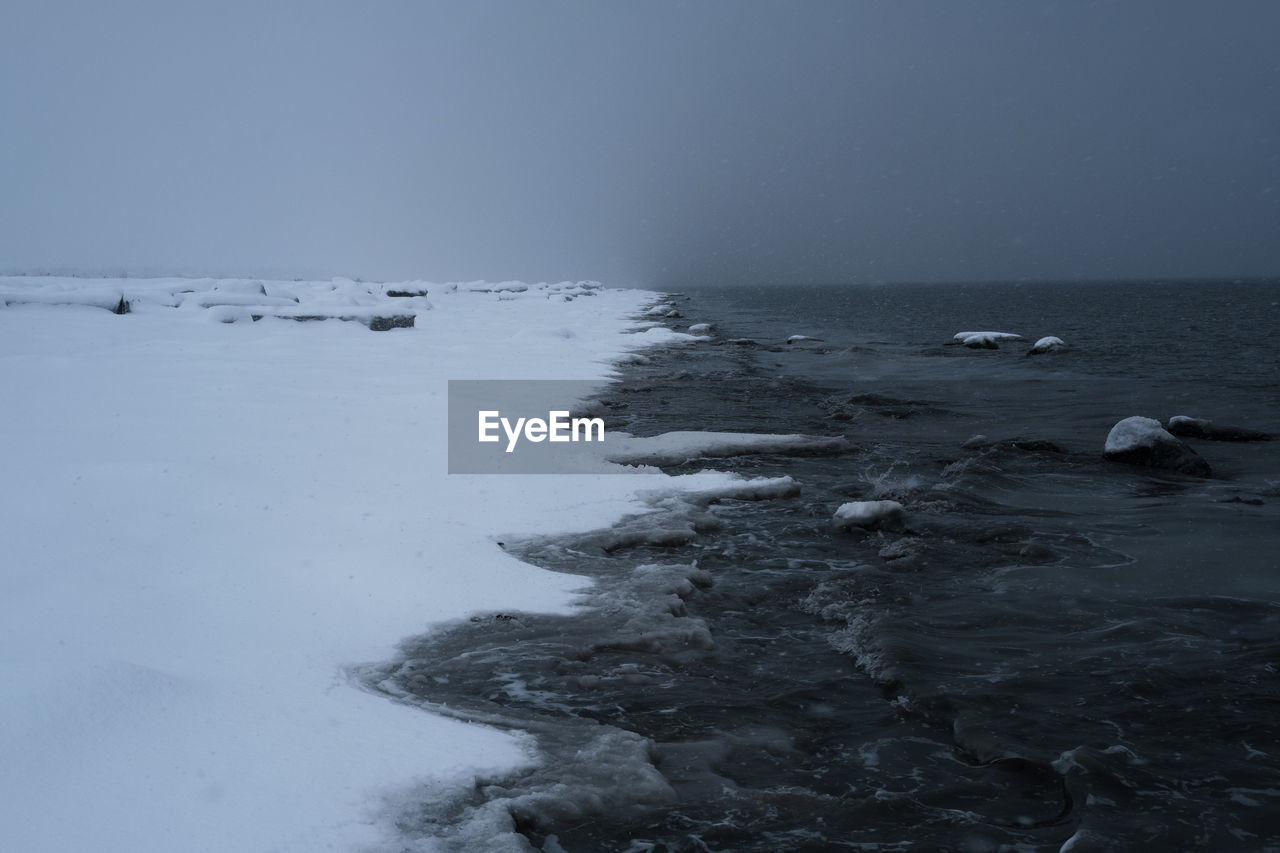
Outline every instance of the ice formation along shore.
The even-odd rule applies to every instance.
[[[446,477],[446,379],[607,379],[613,361],[647,345],[699,340],[636,317],[655,301],[654,293],[606,289],[592,283],[433,284],[197,279],[0,278],[0,441],[0,512],[6,520],[6,593],[0,600],[6,675],[0,702],[0,847],[26,851],[398,849],[394,821],[401,803],[532,761],[529,740],[421,712],[358,689],[347,667],[390,659],[399,640],[471,613],[518,609],[567,613],[583,579],[536,569],[503,552],[493,538],[599,529],[646,507],[638,489],[716,488],[718,474],[682,479],[656,476]],[[678,436],[653,442],[623,438],[617,453],[632,465],[687,454],[771,448],[823,452],[807,437]]]

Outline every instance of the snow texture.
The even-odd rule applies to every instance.
[[[618,464],[660,466],[665,465],[677,465],[690,460],[767,453],[789,455],[826,455],[845,451],[850,446],[843,437],[812,436],[795,434],[785,435],[720,432],[675,431],[651,437],[636,437],[623,433],[607,434],[605,458]]]
[[[901,503],[891,500],[874,500],[872,501],[859,501],[842,504],[835,512],[833,519],[835,528],[845,530],[854,528],[875,529],[891,527],[900,527],[904,519],[904,508]]]
[[[0,598],[0,635],[5,677],[0,693],[0,849],[18,851],[288,851],[399,849],[396,806],[474,784],[477,774],[506,771],[531,762],[531,743],[509,733],[435,716],[362,689],[350,674],[360,664],[390,659],[401,639],[479,610],[568,611],[584,580],[524,565],[498,547],[493,538],[600,528],[647,507],[634,491],[653,477],[585,476],[499,478],[446,476],[446,381],[450,378],[548,378],[605,380],[624,352],[692,338],[660,328],[630,333],[652,293],[604,289],[592,282],[435,284],[191,279],[110,280],[0,278],[0,517],[5,518],[5,593]],[[777,492],[794,486],[709,476],[690,482],[690,489]],[[411,316],[417,324],[373,334],[373,318]]]
[[[1016,341],[1024,340],[1023,336],[1015,333],[992,331],[963,331],[955,334],[953,339],[962,343],[967,343],[970,338],[979,338],[988,339],[995,342]]]
[[[1158,420],[1140,416],[1132,416],[1119,421],[1108,434],[1105,445],[1104,452],[1108,454],[1120,453],[1137,448],[1150,446],[1173,436],[1166,432]]]
[[[1036,341],[1027,354],[1043,354],[1053,352],[1060,352],[1064,351],[1068,348],[1064,341],[1060,338],[1055,336],[1045,336]]]

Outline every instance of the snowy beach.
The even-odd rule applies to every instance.
[[[504,553],[494,538],[582,530],[606,525],[636,508],[632,494],[656,481],[626,476],[478,477],[446,476],[446,379],[607,379],[613,358],[668,336],[634,319],[656,295],[589,285],[448,285],[193,279],[112,280],[0,278],[0,517],[4,518],[3,687],[0,702],[0,847],[26,851],[305,851],[361,849],[391,843],[397,808],[433,786],[467,786],[476,773],[527,764],[532,756],[529,740],[425,713],[359,689],[347,668],[389,658],[404,639],[471,613],[507,610],[566,612],[584,579],[534,568]],[[374,333],[379,317],[412,317],[413,325]]]

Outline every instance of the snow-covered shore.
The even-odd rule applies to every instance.
[[[26,851],[305,851],[377,848],[392,842],[394,805],[422,785],[470,784],[476,773],[528,762],[528,744],[513,736],[424,713],[362,691],[343,674],[347,666],[391,657],[398,640],[474,612],[507,609],[564,611],[583,581],[522,564],[496,547],[494,536],[594,529],[637,509],[633,493],[653,480],[626,476],[446,477],[446,379],[604,379],[624,351],[666,340],[664,328],[630,335],[653,294],[578,285],[405,285],[394,287],[347,282],[24,279],[0,279],[0,511],[4,527],[0,715],[0,847]],[[372,333],[367,326],[379,316],[414,317],[413,327]],[[299,316],[345,317],[353,321],[295,322]]]

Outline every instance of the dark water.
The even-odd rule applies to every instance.
[[[712,468],[793,481],[734,495],[651,496],[654,513],[569,540],[507,542],[525,560],[598,579],[574,618],[495,613],[406,645],[405,659],[367,674],[387,692],[456,715],[533,733],[544,760],[533,770],[480,784],[470,797],[428,803],[404,820],[404,831],[460,849],[644,850],[1280,850],[1280,441],[1241,443],[1188,440],[1215,471],[1207,480],[1104,462],[1100,453],[1111,425],[1128,415],[1205,417],[1216,423],[1280,433],[1280,286],[1217,284],[722,289],[691,292],[677,302],[684,323],[715,322],[715,342],[649,354],[602,400],[615,428],[645,435],[679,429],[846,435],[853,449],[833,457],[749,456],[689,462],[671,472]],[[841,502],[896,499],[907,509],[904,529],[835,533],[830,518]],[[1070,351],[1026,358],[1027,342],[978,351],[945,344],[960,330],[998,330],[1065,338]],[[792,333],[823,339],[788,346]]]

